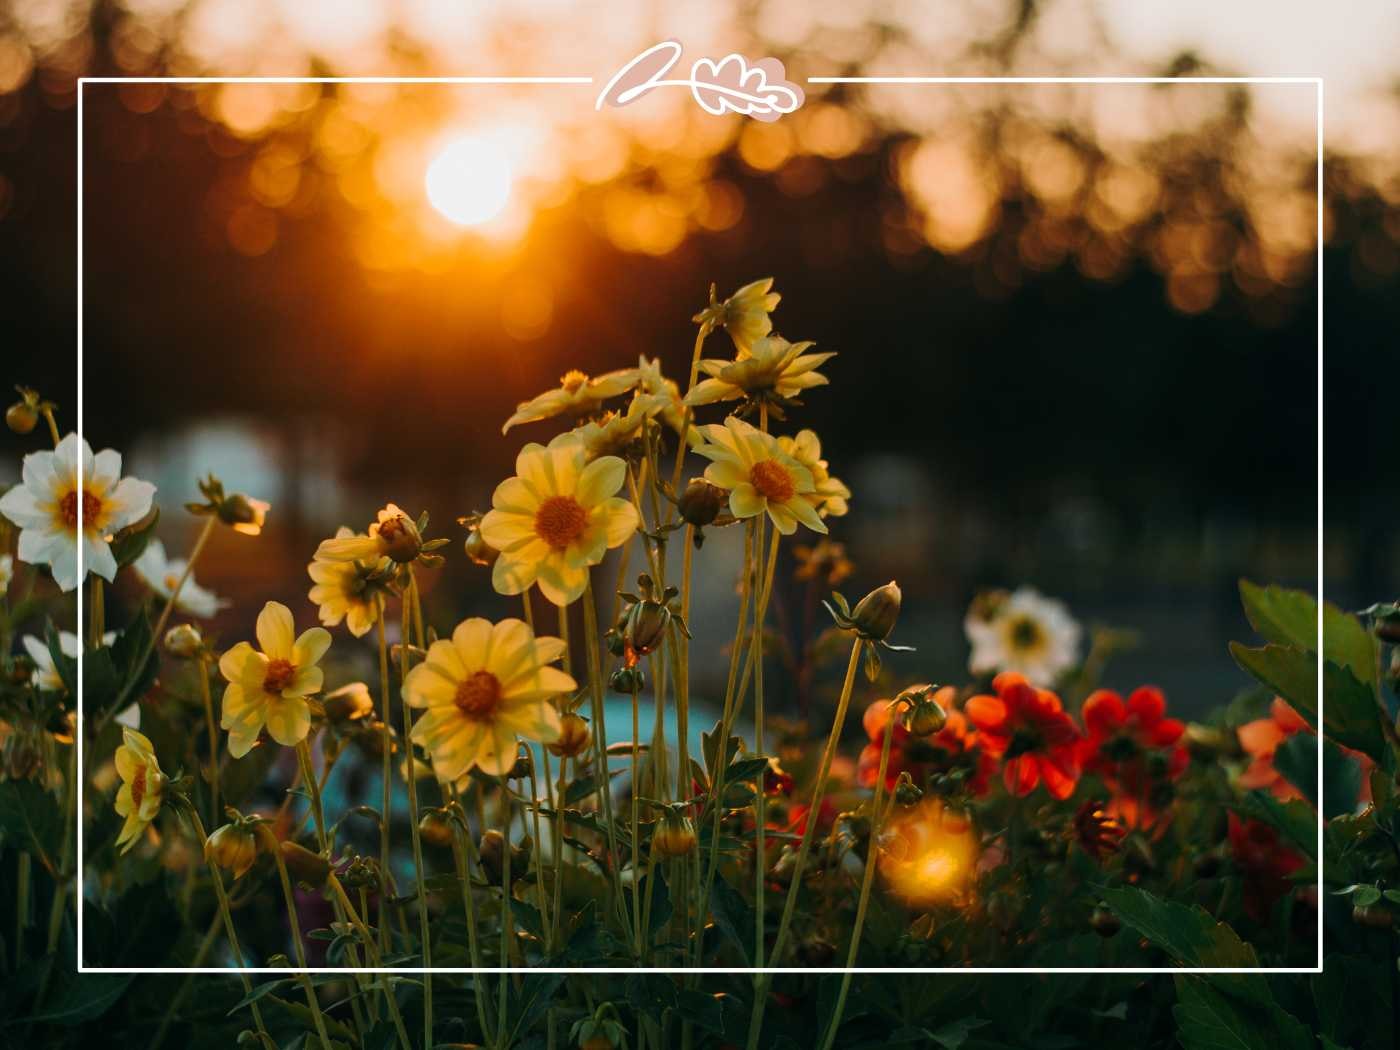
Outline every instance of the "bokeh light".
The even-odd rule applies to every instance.
[[[432,160],[425,175],[425,189],[432,206],[452,222],[462,226],[475,226],[496,217],[505,207],[510,197],[513,175],[508,158],[501,146],[481,137],[465,134],[448,142]]]
[[[929,798],[908,809],[897,810],[884,831],[879,869],[891,892],[912,908],[925,908],[952,901],[962,893],[974,872],[978,856],[978,837],[965,815],[946,809],[939,799]]]

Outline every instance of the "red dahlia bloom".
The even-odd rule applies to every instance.
[[[1301,854],[1282,844],[1274,829],[1259,821],[1241,819],[1232,810],[1228,815],[1228,836],[1233,856],[1242,876],[1244,910],[1257,922],[1267,922],[1275,902],[1288,893],[1293,887],[1290,876],[1305,864]]]
[[[1042,780],[1051,795],[1062,800],[1072,794],[1079,776],[1079,766],[1076,753],[1080,735],[1057,695],[1050,691],[1032,686],[1022,674],[1004,671],[992,681],[995,696],[981,695],[970,698],[965,705],[965,713],[977,730],[978,742],[985,751],[1001,760],[1004,781],[1008,790],[1019,796],[1029,795]]]
[[[1165,717],[1166,703],[1162,692],[1154,687],[1142,687],[1132,692],[1125,703],[1118,693],[1104,689],[1097,690],[1086,699],[1082,712],[1087,735],[1078,746],[1081,769],[1098,774],[1115,793],[1109,811],[1134,827],[1155,823],[1154,790],[1179,777],[1189,763],[1189,754],[1181,742],[1186,726],[1179,720]]]
[[[964,714],[955,707],[956,689],[950,685],[937,690],[933,698],[947,713],[946,725],[939,732],[923,738],[912,736],[901,720],[894,725],[884,789],[892,792],[901,772],[908,772],[917,784],[922,785],[929,771],[946,772],[957,767],[968,766],[974,771],[968,782],[972,793],[980,795],[986,792],[992,761],[978,746],[978,735]],[[864,787],[873,787],[877,778],[885,732],[890,729],[889,700],[877,700],[866,709],[862,720],[870,741],[861,751],[857,765],[857,782]]]

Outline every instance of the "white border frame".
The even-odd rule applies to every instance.
[[[1317,653],[1324,653],[1323,624],[1323,255],[1324,79],[1319,76],[1204,77],[1103,76],[1042,76],[965,77],[953,76],[814,76],[806,78],[810,84],[914,85],[1021,84],[1312,84],[1316,92],[1316,142],[1317,398],[1317,598],[1318,604]],[[1140,969],[1097,967],[739,967],[316,967],[300,968],[244,967],[241,972],[284,975],[333,973],[450,974],[534,972],[551,973],[704,973],[745,974],[778,973],[1032,974],[1043,973],[1180,974],[1319,974],[1323,964],[1323,925],[1319,903],[1316,967],[1152,967]],[[178,84],[262,83],[267,84],[328,83],[487,85],[593,85],[594,78],[586,76],[367,76],[361,77],[191,76],[187,77],[79,77],[77,83],[77,433],[83,435],[84,273],[84,89],[87,84],[161,83]],[[234,975],[235,967],[96,967],[83,964],[83,778],[80,773],[77,784],[76,893],[78,973]],[[1318,785],[1317,883],[1320,895],[1323,887],[1323,744],[1318,731]],[[79,648],[77,708],[80,730],[76,735],[76,770],[84,769],[81,711],[82,652]],[[1323,660],[1319,657],[1317,683],[1319,727],[1324,719]],[[76,587],[78,619],[81,623],[84,587]],[[79,543],[79,576],[82,580],[82,547]]]

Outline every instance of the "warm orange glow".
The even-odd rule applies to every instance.
[[[911,907],[924,908],[953,899],[964,889],[974,870],[978,854],[978,839],[966,817],[945,810],[937,799],[927,799],[911,810],[896,813],[888,826],[879,863],[881,872],[893,894]]]
[[[425,188],[429,201],[438,212],[456,225],[473,226],[487,222],[502,212],[511,197],[513,173],[508,156],[501,146],[479,137],[464,136],[451,141],[439,151],[430,164],[425,177]]]

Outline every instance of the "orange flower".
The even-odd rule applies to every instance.
[[[1278,772],[1273,763],[1274,756],[1278,747],[1283,741],[1301,731],[1312,732],[1307,722],[1283,698],[1275,697],[1271,704],[1269,717],[1252,721],[1238,727],[1237,732],[1240,744],[1250,757],[1250,764],[1237,780],[1238,785],[1245,790],[1266,789],[1282,800],[1302,798],[1301,793]]]
[[[929,771],[945,772],[965,765],[974,771],[968,782],[974,794],[985,794],[993,762],[977,746],[977,735],[962,712],[955,707],[956,688],[944,685],[932,697],[946,711],[947,721],[941,730],[925,738],[913,737],[902,720],[895,723],[886,775],[886,790],[893,791],[900,773],[908,771],[916,782],[922,785]],[[889,700],[877,700],[868,707],[863,717],[863,724],[870,741],[861,751],[857,764],[857,782],[864,787],[873,787],[877,778],[885,732],[890,729]]]
[[[1166,703],[1162,692],[1154,687],[1142,687],[1131,693],[1126,703],[1118,693],[1104,689],[1096,690],[1085,702],[1082,715],[1087,734],[1078,747],[1081,769],[1098,774],[1115,793],[1107,810],[1130,826],[1146,826],[1156,822],[1162,796],[1171,794],[1167,784],[1179,777],[1189,763],[1189,754],[1180,742],[1185,728],[1180,720],[1165,717]]]
[[[1018,796],[1028,796],[1042,781],[1052,796],[1063,800],[1072,794],[1079,776],[1079,767],[1076,753],[1080,735],[1056,693],[1033,686],[1018,672],[1002,672],[992,681],[995,696],[981,695],[970,698],[965,705],[965,712],[978,731],[978,740],[984,750],[1001,760],[1003,777],[1007,790]]]

